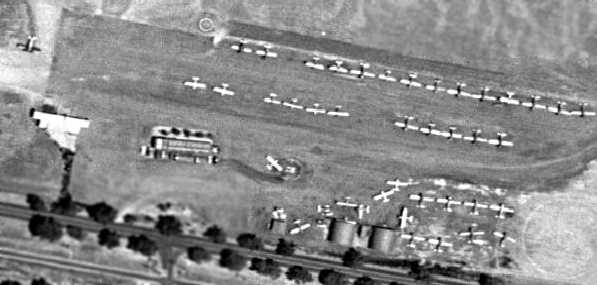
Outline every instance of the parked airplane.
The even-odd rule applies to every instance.
[[[261,59],[272,58],[277,58],[278,56],[279,55],[275,52],[270,51],[271,47],[272,49],[272,44],[270,43],[265,43],[263,46],[263,50],[256,50],[255,53],[260,56],[263,58]]]
[[[348,112],[342,111],[341,110],[342,106],[338,105],[336,105],[333,111],[327,111],[326,115],[337,117],[347,117],[351,115]]]
[[[397,188],[393,188],[385,191],[380,191],[380,193],[373,195],[372,199],[375,201],[379,201],[380,200],[385,203],[385,202],[389,202],[390,200],[388,197],[395,193],[396,189]]]
[[[401,237],[403,239],[407,239],[408,241],[407,247],[414,249],[416,246],[415,242],[422,242],[426,240],[424,237],[417,236],[416,237],[412,231],[411,233],[407,234],[402,234]]]
[[[357,75],[358,78],[361,79],[366,78],[364,77],[375,78],[375,74],[370,72],[367,72],[366,69],[367,69],[371,66],[369,65],[371,64],[362,62],[360,63],[359,64],[359,69],[354,69],[350,70],[350,74]]]
[[[453,198],[450,196],[448,195],[444,197],[446,198],[436,198],[436,203],[444,204],[443,205],[443,210],[447,212],[452,212],[452,210],[451,206],[454,205],[460,205],[461,203],[462,202],[454,201],[453,202]]]
[[[402,123],[398,122],[395,122],[395,125],[401,128],[405,131],[407,130],[409,125],[408,123],[415,118],[412,116],[403,116],[404,120]]]
[[[328,204],[324,204],[326,205],[317,205],[317,209],[316,207],[317,213],[322,214],[322,215],[327,217],[329,216],[333,216],[333,212],[331,210],[331,206]]]
[[[334,63],[328,66],[328,69],[335,72],[342,73],[346,73],[350,72],[346,68],[342,66],[344,62],[341,60],[336,60]]]
[[[474,144],[479,140],[480,136],[480,135],[482,132],[482,130],[478,129],[474,129],[472,132],[472,138],[471,143]]]
[[[468,229],[466,232],[462,232],[458,233],[459,236],[464,237],[468,237],[467,242],[468,243],[474,243],[475,239],[476,236],[480,236],[485,234],[485,232],[481,231],[474,231],[474,229],[477,225],[476,224],[472,224]]]
[[[466,83],[462,82],[457,82],[456,93],[455,92],[454,96],[458,96],[462,94],[463,88],[467,86]]]
[[[417,207],[419,208],[423,208],[427,207],[422,203],[425,202],[434,202],[435,200],[435,198],[426,196],[424,196],[422,192],[417,193],[419,194],[410,194],[409,197],[410,200],[418,201]]]
[[[182,84],[185,86],[191,87],[193,90],[200,89],[205,90],[207,89],[207,85],[208,84],[199,82],[200,80],[200,78],[196,76],[192,76],[192,81],[186,81]]]
[[[358,207],[358,203],[353,201],[352,197],[348,196],[345,196],[344,199],[344,201],[340,201],[336,200],[335,204],[338,206],[349,207],[355,208]]]
[[[315,56],[312,59],[312,61],[307,61],[305,62],[305,66],[306,66],[313,69],[320,70],[325,70],[325,66],[321,63],[320,62],[320,58]]]
[[[536,106],[538,101],[541,99],[541,96],[536,95],[531,97],[531,102],[525,102],[521,103],[522,106],[527,107],[531,110],[535,109]]]
[[[422,85],[420,82],[414,81],[414,80],[418,78],[418,73],[414,72],[410,72],[408,75],[408,79],[401,79],[400,82],[410,88],[411,86],[418,87],[422,87]]]
[[[17,47],[21,47],[23,51],[29,52],[32,53],[37,51],[41,51],[41,49],[35,46],[35,43],[38,39],[38,37],[34,36],[28,36],[27,41],[24,43],[17,43],[16,45]]]
[[[408,210],[406,206],[403,206],[400,214],[398,217],[399,221],[399,228],[402,229],[406,228],[408,224],[408,223],[412,223],[414,221],[414,217],[412,216],[408,216]]]
[[[370,207],[369,205],[359,204],[356,209],[357,213],[357,217],[359,220],[363,218],[364,214],[369,214],[370,212]]]
[[[471,207],[470,214],[475,215],[479,215],[479,213],[478,209],[487,209],[489,205],[480,203],[475,199],[473,199],[472,202],[463,202],[463,205],[466,207]]]
[[[555,114],[557,115],[565,113],[569,113],[563,108],[566,104],[567,106],[567,103],[562,101],[558,101],[557,104],[557,110]]]
[[[301,110],[304,109],[304,106],[297,104],[298,103],[298,99],[296,98],[291,98],[290,102],[284,101],[282,101],[282,105],[289,108],[293,109],[297,109]]]
[[[326,109],[322,108],[320,108],[320,104],[319,103],[315,103],[314,102],[313,107],[309,107],[305,108],[306,112],[311,113],[312,113],[315,115],[320,114],[324,114],[326,113]]]
[[[493,204],[489,206],[490,209],[497,212],[496,217],[501,219],[505,219],[507,213],[512,214],[514,213],[514,210],[503,205],[505,204],[502,203],[496,204],[498,205]]]
[[[299,224],[293,228],[291,230],[290,228],[289,234],[294,235],[298,234],[302,232],[311,227],[311,224],[307,223],[303,224]]]
[[[274,209],[272,212],[272,217],[273,219],[286,220],[287,218],[287,216],[285,212],[284,208],[280,207],[274,207]]]
[[[504,247],[505,245],[504,246],[505,241],[508,241],[513,243],[517,242],[512,238],[508,236],[506,232],[493,232],[493,235],[498,238],[498,246],[500,247]]]
[[[278,95],[274,93],[270,93],[269,96],[270,97],[265,97],[264,100],[265,103],[280,105],[282,104],[282,101],[278,100],[276,100],[276,97],[278,97]]]
[[[222,83],[221,86],[214,86],[212,90],[214,90],[212,91],[218,93],[222,96],[226,96],[224,95],[230,96],[234,96],[235,93],[227,88],[230,86],[226,83]]]
[[[436,92],[441,91],[443,91],[439,89],[444,89],[438,85],[441,83],[441,80],[436,78],[434,81],[433,85],[426,85],[426,89],[435,93]]]
[[[442,252],[442,247],[446,247],[448,248],[454,246],[450,243],[446,242],[444,242],[442,237],[439,237],[435,238],[428,238],[427,241],[430,244],[434,246],[434,251],[438,252]]]
[[[507,146],[512,147],[513,145],[513,143],[509,141],[505,141],[504,139],[507,135],[506,133],[502,132],[498,132],[497,135],[497,139],[492,139],[488,140],[488,144],[493,145],[494,145],[497,147]]]
[[[401,181],[397,178],[394,180],[386,180],[386,184],[389,185],[394,186],[393,190],[394,189],[396,191],[400,191],[399,187],[404,186],[415,185],[421,183],[419,182],[414,182],[413,179],[410,179],[406,182]]]
[[[432,122],[428,123],[426,128],[423,128],[423,127],[418,130],[422,131],[420,132],[428,136],[431,135],[432,132],[436,126],[436,124]]]
[[[450,139],[454,138],[455,131],[457,128],[453,126],[449,126],[448,129],[448,134],[447,138]]]
[[[273,158],[272,156],[268,154],[265,158],[267,162],[266,164],[266,168],[270,171],[283,172],[284,168],[280,165],[278,160]]]
[[[384,73],[382,73],[378,74],[378,78],[381,80],[387,81],[390,82],[395,82],[398,80],[390,74],[392,74],[393,73],[389,70],[385,70]]]
[[[237,45],[232,45],[231,48],[239,53],[242,52],[248,53],[252,53],[254,51],[250,48],[245,46],[248,42],[249,41],[245,39],[241,39],[238,43]]]

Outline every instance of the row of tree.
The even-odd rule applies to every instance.
[[[41,278],[36,278],[31,281],[30,284],[31,285],[51,285],[51,283],[50,283],[43,278],[39,277]],[[0,285],[21,285],[21,283],[17,281],[8,279],[0,282]]]

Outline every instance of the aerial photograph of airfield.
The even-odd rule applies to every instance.
[[[86,284],[167,285],[239,284],[566,285],[597,285],[597,2],[589,0],[465,0],[380,0],[264,0],[1,0],[0,15],[0,285]]]

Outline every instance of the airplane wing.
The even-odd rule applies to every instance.
[[[401,238],[405,239],[409,239],[413,238],[413,236],[409,234],[403,234],[402,233]]]
[[[409,199],[419,201],[417,200],[421,200],[421,197],[419,195],[415,194],[410,194],[409,197]]]

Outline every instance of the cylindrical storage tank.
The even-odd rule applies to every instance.
[[[369,241],[369,247],[372,249],[384,252],[389,252],[392,248],[395,237],[395,229],[381,226],[374,226],[373,229],[372,234]]]
[[[356,231],[357,227],[357,223],[353,221],[342,220],[338,219],[334,219],[331,227],[329,240],[340,245],[347,246],[352,246],[353,241]]]

